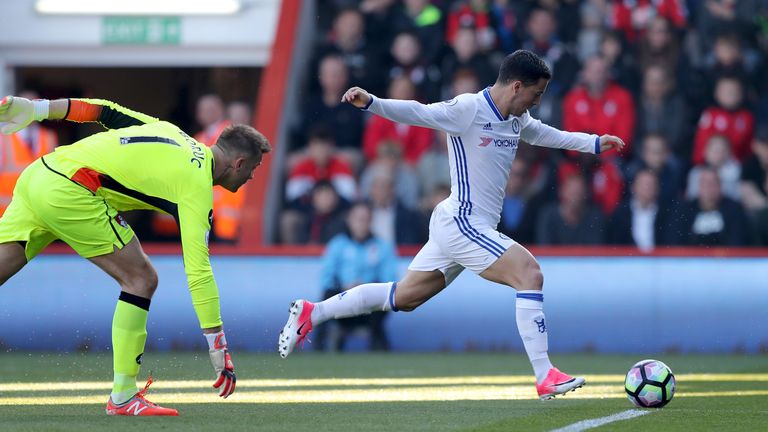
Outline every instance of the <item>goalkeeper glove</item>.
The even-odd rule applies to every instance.
[[[19,97],[7,96],[0,101],[0,132],[7,135],[15,133],[29,125],[33,121],[40,121],[48,118],[49,112],[50,101],[46,100],[31,100]]]
[[[234,368],[231,356],[228,350],[224,332],[221,331],[217,333],[205,334],[209,347],[209,355],[218,379],[213,383],[213,388],[220,389],[219,394],[220,397],[226,398],[235,391],[236,383],[236,377],[234,372]]]

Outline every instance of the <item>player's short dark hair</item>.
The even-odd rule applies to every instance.
[[[263,154],[271,152],[271,147],[266,137],[261,133],[251,126],[239,124],[234,124],[225,128],[218,139],[217,144],[224,152],[244,156],[250,158],[255,158],[261,161]]]
[[[522,81],[525,86],[533,85],[543,78],[548,80],[553,77],[549,68],[542,59],[531,51],[523,50],[518,50],[507,56],[503,61],[498,74],[497,83],[504,85],[516,80]]]

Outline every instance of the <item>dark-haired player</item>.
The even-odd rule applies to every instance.
[[[379,99],[358,86],[347,90],[342,100],[396,122],[433,128],[446,132],[452,183],[450,196],[436,207],[431,218],[429,240],[413,260],[405,277],[398,282],[364,284],[317,304],[298,299],[292,304],[288,321],[279,338],[279,353],[286,358],[314,326],[329,319],[355,316],[376,311],[412,311],[448,286],[465,267],[485,278],[517,289],[516,314],[517,326],[536,376],[536,388],[541,399],[545,400],[582,386],[585,379],[560,372],[549,360],[547,328],[543,312],[543,276],[538,263],[526,248],[497,231],[506,184],[519,141],[523,140],[533,145],[595,153],[624,146],[622,140],[614,136],[564,132],[543,124],[529,115],[528,110],[539,102],[551,78],[551,71],[540,58],[529,51],[519,50],[507,56],[502,64],[495,84],[475,94],[463,94],[449,101],[426,105],[413,101]]]

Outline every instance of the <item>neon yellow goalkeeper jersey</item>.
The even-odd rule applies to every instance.
[[[210,149],[195,140],[173,124],[127,109],[109,101],[90,99],[71,99],[66,119],[74,121],[97,121],[109,130],[85,138],[71,145],[58,147],[56,151],[44,158],[49,166],[70,178],[80,180],[78,171],[97,171],[98,194],[105,197],[109,204],[119,211],[138,209],[158,210],[172,215],[179,225],[183,250],[183,260],[193,304],[202,328],[216,327],[222,324],[218,291],[209,260],[208,239],[212,223],[213,194],[212,189],[214,160]]]

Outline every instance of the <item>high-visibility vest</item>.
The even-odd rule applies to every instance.
[[[239,233],[239,228],[244,197],[244,188],[242,187],[235,193],[230,192],[220,186],[215,186],[213,190],[213,204],[214,236],[219,239],[236,240]],[[153,230],[157,233],[167,236],[179,235],[178,228],[176,222],[170,215],[162,214],[157,214],[153,220]],[[221,121],[212,134],[204,130],[194,135],[194,139],[210,147],[214,145],[222,132],[232,122],[226,121]]]
[[[10,202],[13,195],[13,189],[22,171],[30,164],[41,156],[53,151],[58,143],[57,136],[52,130],[38,126],[31,130],[32,142],[25,141],[18,133],[11,135],[0,135],[0,215],[2,215]]]

